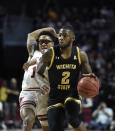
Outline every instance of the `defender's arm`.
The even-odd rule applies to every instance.
[[[22,68],[24,69],[22,70],[28,70],[28,68],[32,65],[36,64],[37,62],[37,60],[35,59],[31,60],[29,60],[25,63],[24,64]]]
[[[54,28],[50,27],[46,27],[48,28],[44,28],[36,30],[33,32],[28,34],[28,43],[30,39],[31,40],[37,40],[38,37],[41,32],[46,31],[50,32],[51,33],[56,37],[57,37],[57,35]]]

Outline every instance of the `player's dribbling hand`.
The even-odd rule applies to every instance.
[[[45,95],[49,93],[50,89],[48,86],[44,85],[41,89],[40,87],[41,94],[44,95]]]
[[[94,73],[90,73],[88,74],[82,74],[83,77],[90,77],[97,78],[97,77]]]
[[[101,84],[99,79],[94,73],[91,73],[87,74],[82,74],[82,77],[92,77],[98,81],[100,86]]]
[[[99,81],[98,77],[93,73],[88,73],[90,74],[82,74],[82,77],[91,77],[97,80],[98,81]]]

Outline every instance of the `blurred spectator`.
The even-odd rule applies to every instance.
[[[4,122],[3,117],[4,119],[3,112],[3,104],[0,99],[0,129],[7,129],[7,128]]]
[[[95,62],[97,70],[98,69],[99,71],[103,66],[104,68],[105,62],[105,61],[102,55],[103,54],[97,54],[97,58]]]
[[[8,88],[7,85],[7,81],[5,80],[4,79],[0,89],[0,99],[2,102],[6,102],[6,101],[8,97],[8,96],[7,92],[6,92]]]
[[[7,129],[7,126],[6,125],[4,115],[5,117],[5,111],[4,113],[5,107],[4,108],[5,104],[5,103],[7,99],[8,95],[6,92],[7,88],[8,88],[7,85],[7,81],[5,80],[4,79],[0,88],[0,122],[1,124],[0,125],[2,129]]]
[[[50,9],[48,12],[49,16],[52,20],[56,20],[58,17],[58,16],[54,10]]]
[[[107,128],[109,126],[110,126],[111,123],[113,119],[113,112],[112,108],[107,107],[107,104],[105,102],[101,102],[97,109],[93,112],[92,116],[94,120],[91,121],[90,126],[94,129],[98,130],[99,131],[99,130]]]
[[[106,31],[101,31],[99,35],[99,41],[101,42],[105,42],[109,41],[110,37],[109,33],[105,32]]]
[[[110,130],[113,131],[115,130],[115,121],[112,121],[110,126]]]
[[[10,118],[12,121],[12,123],[14,126],[15,128],[16,124],[16,112],[18,101],[18,96],[19,94],[17,82],[16,78],[11,78],[10,82],[10,86],[9,87],[6,91],[8,94],[8,98],[6,103],[5,104],[5,118],[8,125],[9,123],[10,122],[11,122],[10,120],[9,122]]]

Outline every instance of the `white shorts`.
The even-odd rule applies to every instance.
[[[20,108],[20,113],[22,109],[25,108],[29,108],[33,110],[35,114],[38,118],[40,121],[44,121],[47,120],[47,114],[48,100],[48,94],[46,95],[42,95],[42,96],[38,93],[40,92],[34,91],[21,91],[19,98]]]

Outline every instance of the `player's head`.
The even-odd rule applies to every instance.
[[[55,45],[53,44],[56,42],[57,38],[51,33],[47,31],[44,31],[39,34],[37,42],[38,42],[39,49],[40,51],[44,49],[47,49]]]
[[[70,46],[73,42],[75,40],[75,36],[72,26],[66,26],[62,27],[59,31],[59,35],[58,37],[59,43],[61,48],[66,48]]]

